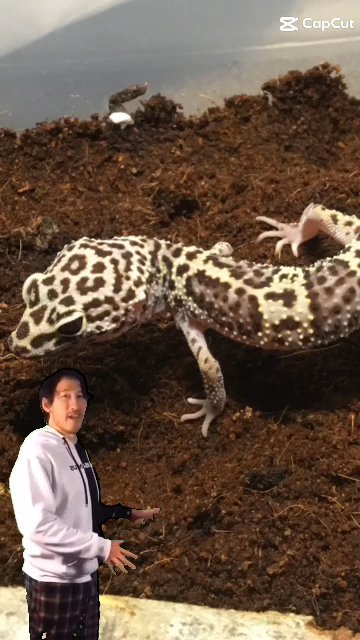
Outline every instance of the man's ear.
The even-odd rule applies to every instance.
[[[42,398],[41,405],[44,412],[49,413],[51,408],[51,404],[46,398]]]

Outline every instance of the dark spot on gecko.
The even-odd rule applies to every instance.
[[[86,312],[90,310],[102,307],[103,303],[103,300],[99,299],[92,298],[90,301],[83,303],[83,308],[84,312]]]
[[[317,277],[317,284],[321,286],[327,282],[327,277],[322,274]]]
[[[196,296],[196,301],[197,305],[201,308],[204,308],[206,301],[205,293],[201,292]]]
[[[325,286],[323,290],[327,296],[333,296],[335,292],[335,291],[334,287],[330,286]]]
[[[334,213],[330,215],[330,218],[335,225],[339,224],[338,223],[338,216]]]
[[[314,300],[311,300],[309,307],[310,311],[314,314],[317,314],[320,310],[321,312],[321,306],[319,302]]]
[[[101,261],[97,262],[92,266],[91,272],[97,274],[103,273],[106,269],[106,266],[104,262],[99,262]]]
[[[48,276],[43,279],[42,282],[45,286],[50,286],[54,284],[55,280],[55,276],[53,275],[49,276]]]
[[[130,251],[124,251],[121,255],[122,259],[125,260],[124,273],[128,272],[131,270],[133,255]]]
[[[73,254],[68,260],[60,269],[61,272],[68,272],[72,275],[78,275],[87,268],[87,261],[85,256],[81,254],[77,254]]]
[[[65,295],[68,291],[70,287],[70,278],[68,277],[64,277],[60,282],[61,288],[62,286],[62,292],[61,290],[62,295]]]
[[[242,306],[242,304],[240,300],[236,300],[229,306],[229,310],[235,313],[238,313]]]
[[[250,321],[252,322],[253,332],[258,333],[262,331],[262,326],[263,316],[259,309],[260,309],[258,298],[254,295],[250,294],[247,298],[248,303],[249,315]]]
[[[264,299],[268,300],[277,301],[281,301],[285,307],[290,309],[295,305],[297,298],[295,291],[291,289],[288,289],[281,292],[270,291],[264,294]]]
[[[122,302],[127,303],[135,299],[136,295],[134,289],[133,290],[130,286],[122,299]]]
[[[142,279],[138,277],[133,281],[133,287],[134,285],[135,289],[140,289],[143,285],[143,279]]]
[[[47,309],[47,305],[42,305],[42,306],[38,308],[29,314],[30,316],[33,320],[35,324],[36,325],[40,325],[42,321],[43,320]]]
[[[343,225],[345,227],[352,227],[354,225],[354,221],[349,219],[345,221]]]
[[[333,263],[340,267],[341,267],[344,269],[348,269],[349,265],[349,264],[346,260],[342,260],[341,258],[334,257],[333,259]]]
[[[30,342],[31,351],[32,350],[37,350],[41,348],[45,345],[48,344],[49,340],[54,337],[54,334],[39,334],[39,335],[32,338]]]
[[[55,324],[56,323],[57,313],[56,307],[53,307],[50,311],[50,312],[47,319],[47,324],[50,325],[50,326]]]
[[[343,307],[341,305],[337,304],[336,304],[332,307],[331,312],[335,315],[341,315],[343,310]]]
[[[22,340],[26,338],[29,334],[29,323],[26,321],[22,321],[16,331],[16,335],[17,339]]]
[[[173,267],[173,263],[171,259],[167,256],[165,254],[162,258],[162,262],[163,262],[169,271],[171,271],[172,267]]]
[[[167,282],[167,286],[170,291],[174,291],[176,287],[175,285],[175,281],[171,278],[169,278]]]
[[[175,258],[179,258],[181,256],[183,249],[181,246],[176,246],[172,251],[172,256]]]
[[[271,286],[273,279],[272,275],[267,277],[261,280],[257,280],[253,277],[250,277],[243,279],[243,283],[248,286],[255,289],[261,289],[266,287]]]
[[[345,284],[346,280],[344,276],[341,276],[335,281],[334,285],[337,287],[343,286]]]
[[[111,257],[113,255],[113,251],[111,250],[109,250],[103,249],[96,245],[94,245],[93,249],[96,255],[101,258]]]
[[[176,272],[176,276],[180,278],[187,273],[190,269],[190,268],[189,264],[185,263],[178,266]]]
[[[350,304],[356,297],[356,291],[355,287],[352,286],[348,288],[342,296],[342,299],[345,304]]]
[[[185,256],[187,260],[191,261],[197,258],[202,252],[203,251],[199,249],[195,249],[186,252]]]
[[[203,262],[205,263],[203,264],[209,264],[209,263],[218,268],[226,268],[229,266],[220,258],[222,257],[213,254],[204,258]]]
[[[86,295],[92,292],[96,292],[100,289],[106,285],[104,278],[97,276],[94,279],[92,283],[89,283],[90,278],[84,275],[77,283],[76,287],[78,292],[82,295]]]
[[[74,296],[68,295],[66,296],[60,300],[59,299],[59,304],[62,304],[63,306],[70,307],[75,306],[75,301],[73,297]]]
[[[273,331],[282,333],[284,331],[294,331],[300,327],[301,327],[301,322],[298,321],[300,320],[295,320],[295,318],[288,317],[281,320],[280,321],[276,327],[273,327]]]
[[[119,265],[118,261],[114,258],[113,257],[110,261],[112,265],[115,277],[113,285],[113,290],[114,294],[118,294],[122,291],[123,283],[123,276],[119,269]]]
[[[76,244],[77,241],[77,248],[80,249],[88,249],[93,250],[94,248],[94,242],[90,242],[92,241],[89,239],[85,240],[84,238],[84,240],[76,241],[73,242],[69,245],[69,249],[72,249]]]
[[[193,276],[193,280],[198,283],[200,287],[204,287],[207,289],[216,289],[228,291],[231,287],[230,282],[225,282],[216,277],[212,277],[203,270],[198,270]]]
[[[237,264],[238,265],[231,266],[225,265],[227,270],[228,270],[229,275],[234,279],[240,281],[241,281],[245,275],[245,277],[249,275],[249,271],[248,267]]]
[[[26,293],[29,300],[29,307],[30,309],[35,307],[39,305],[40,301],[39,290],[39,286],[37,281],[32,281],[30,285],[27,289]]]
[[[328,272],[330,275],[335,277],[339,275],[339,271],[335,265],[334,264],[330,264],[328,268]]]
[[[50,302],[56,300],[59,296],[58,292],[55,289],[51,288],[49,290],[48,288],[47,295],[48,299]]]

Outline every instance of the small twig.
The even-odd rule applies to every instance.
[[[188,175],[191,170],[191,167],[190,166],[186,169],[185,173],[180,181],[180,184],[182,184],[186,179]]]
[[[275,424],[276,427],[280,423],[286,412],[289,407],[288,408],[288,404],[283,410],[279,418],[279,419]]]
[[[139,430],[137,442],[137,447],[139,451],[140,442],[140,438],[141,434],[144,424],[145,423],[142,423],[140,428]]]
[[[355,478],[353,477],[338,473],[336,473],[336,476],[349,480],[354,481],[352,482],[360,483],[360,479]]]
[[[340,343],[332,345],[331,345],[319,348],[307,349],[299,350],[288,354],[282,355],[281,354],[280,359],[283,359],[299,355],[303,355],[315,352],[320,352],[340,347]]]
[[[360,524],[359,523],[356,519],[352,513],[351,516],[351,517],[357,526],[359,528],[360,528]]]
[[[277,464],[279,464],[280,459],[288,447],[289,447],[293,440],[294,436],[290,438],[288,442],[283,449],[277,459]]]
[[[209,101],[216,106],[218,106],[216,101],[212,98],[210,96],[201,93],[197,95],[201,98],[203,98]]]
[[[170,558],[165,558],[143,568],[139,573],[142,573],[152,568],[157,565],[170,562],[173,560],[177,560],[179,558],[175,557],[168,557]]]
[[[305,508],[303,505],[299,504],[293,504],[295,505],[290,505],[287,507],[286,507],[279,512],[274,514],[274,518],[276,518],[280,516],[280,515],[284,513],[288,510],[293,508],[297,508],[300,509],[299,513],[305,510]]]

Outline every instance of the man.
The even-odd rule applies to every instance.
[[[47,417],[47,425],[28,434],[21,446],[18,457],[10,476],[9,485],[17,525],[23,537],[24,555],[23,569],[28,603],[30,640],[68,640],[72,638],[83,638],[87,640],[99,640],[99,609],[98,568],[105,560],[115,574],[114,565],[127,574],[126,567],[137,568],[128,558],[138,558],[135,554],[121,547],[119,541],[104,539],[100,526],[110,518],[126,518],[132,521],[153,519],[160,509],[138,510],[118,504],[110,506],[101,502],[98,478],[86,451],[79,441],[77,434],[81,428],[90,396],[84,375],[74,369],[60,369],[43,381],[39,394],[42,408]]]

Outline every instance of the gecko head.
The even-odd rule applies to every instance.
[[[23,286],[22,296],[26,306],[18,325],[8,338],[8,347],[14,354],[24,358],[33,358],[42,357],[49,353],[69,348],[83,338],[87,332],[87,323],[83,307],[78,304],[72,304],[72,295],[64,296],[61,301],[55,287],[52,288],[49,296],[49,287],[44,284],[44,274],[36,273],[28,277]]]

